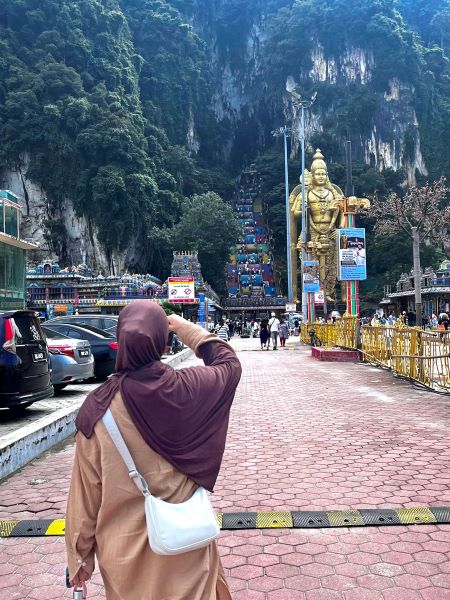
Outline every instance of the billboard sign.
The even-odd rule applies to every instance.
[[[196,303],[195,294],[195,283],[193,277],[168,277],[168,301],[172,303]]]
[[[303,289],[304,292],[311,293],[319,292],[320,288],[319,275],[319,261],[309,260],[305,260],[302,267]]]
[[[366,251],[365,228],[347,228],[337,230],[338,258],[338,279],[341,281],[364,280],[367,278],[366,258]]]
[[[285,311],[288,313],[295,313],[297,309],[296,308],[296,303],[286,303],[285,307]]]

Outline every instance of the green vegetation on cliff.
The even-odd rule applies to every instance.
[[[450,175],[450,156],[446,150],[450,131],[450,0],[217,0],[0,0],[0,169],[20,168],[22,175],[40,186],[48,197],[47,234],[64,263],[66,256],[64,230],[58,218],[68,197],[79,215],[86,215],[97,229],[106,253],[136,247],[134,268],[166,277],[173,249],[183,241],[191,247],[214,243],[201,235],[186,237],[182,226],[197,200],[214,191],[227,201],[232,198],[233,180],[242,167],[256,160],[262,174],[278,272],[284,271],[284,201],[282,151],[269,133],[284,122],[284,92],[287,75],[295,77],[304,91],[318,91],[314,114],[321,127],[309,139],[310,150],[320,146],[328,162],[332,180],[343,187],[343,139],[353,139],[355,155],[355,191],[360,195],[386,194],[392,190],[401,192],[409,168],[409,176],[418,162],[419,142],[429,179]],[[372,290],[365,293],[376,297],[385,278],[409,267],[410,257],[401,239],[371,242]],[[385,137],[401,133],[404,171],[390,169],[367,143],[375,129]],[[347,62],[349,73],[360,56],[366,60],[366,77],[327,73],[313,77],[313,70]],[[227,230],[228,205],[220,205],[218,222]],[[299,162],[290,162],[291,186],[299,179]],[[395,86],[401,101],[386,104]],[[325,67],[313,63],[319,48]],[[211,284],[216,275],[206,266]],[[392,251],[400,258],[392,265]],[[425,178],[415,172],[419,184]]]

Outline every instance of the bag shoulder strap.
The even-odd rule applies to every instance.
[[[102,420],[113,442],[125,463],[128,470],[129,476],[144,496],[149,495],[150,493],[147,483],[140,473],[137,470],[134,462],[110,409],[108,409],[104,415]]]

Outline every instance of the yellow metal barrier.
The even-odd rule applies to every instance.
[[[416,328],[405,327],[363,326],[361,330],[361,348],[364,362],[374,362],[387,367],[400,376],[406,377],[433,389],[450,391],[450,332],[426,331]]]
[[[311,333],[314,329],[315,334],[319,340],[321,345],[325,347],[339,347],[351,349],[357,349],[358,318],[354,317],[344,317],[340,319],[337,319],[335,323],[320,323],[308,324],[302,323],[301,328],[301,341],[308,344],[311,344]]]
[[[358,347],[358,319],[354,317],[344,317],[333,323],[322,324],[322,323],[309,324],[301,323],[301,341],[311,345],[311,334],[313,330],[317,339],[316,343],[324,347],[340,347],[350,349],[361,349],[364,361],[378,364],[389,368],[396,374],[418,382],[432,389],[450,392],[450,331],[445,332],[425,330],[406,326],[401,324],[395,327],[385,326],[361,326],[361,339]]]

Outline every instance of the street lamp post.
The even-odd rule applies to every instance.
[[[308,257],[306,248],[307,238],[307,212],[305,188],[305,179],[304,175],[305,171],[305,110],[311,107],[316,97],[317,93],[307,100],[302,98],[296,87],[289,85],[286,90],[291,94],[293,104],[297,109],[300,108],[301,112],[299,137],[301,144],[301,181],[302,203],[302,245],[301,252],[302,274],[304,264]],[[304,289],[303,280],[302,275],[302,313],[304,322],[308,321],[308,296]]]
[[[286,244],[287,250],[287,267],[288,289],[288,300],[291,304],[293,301],[292,268],[291,241],[291,223],[290,216],[289,193],[288,168],[287,139],[290,135],[291,131],[287,126],[284,126],[272,131],[272,135],[276,137],[283,135],[284,141],[284,155],[285,177],[285,199],[286,221],[286,228],[287,240]]]

